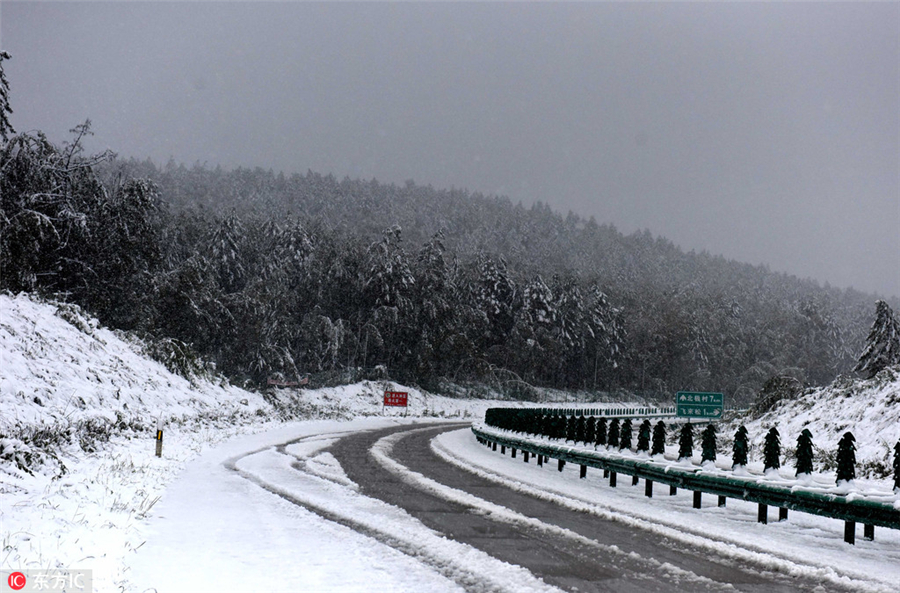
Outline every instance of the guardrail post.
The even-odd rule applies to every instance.
[[[758,506],[758,522],[760,523],[767,524],[767,505],[760,503]]]
[[[702,495],[702,491],[693,491],[693,508],[697,509],[701,509]]]
[[[609,478],[609,483],[610,487],[616,487],[616,479],[617,475],[615,471],[610,471]]]
[[[647,479],[649,480],[645,480],[645,496],[648,497],[652,497],[653,489],[653,484],[652,480]]]
[[[669,492],[670,496],[673,496],[677,494],[677,487],[674,485],[670,485],[670,490]]]
[[[726,507],[726,497],[724,496],[718,496],[718,507]]]
[[[845,521],[844,537],[844,541],[849,544],[855,545],[855,537],[856,521]]]
[[[511,458],[514,459],[516,458],[517,450],[516,448],[512,447],[511,450]]]
[[[580,468],[580,478],[583,479],[586,477],[587,470],[587,466],[585,465],[581,465]]]
[[[543,455],[539,453],[537,456],[537,464],[540,468],[541,467],[543,466],[543,462],[544,456]]]
[[[864,527],[864,539],[870,541],[874,540],[874,531],[875,525],[865,524]]]
[[[780,507],[779,510],[779,522],[788,520],[788,509],[784,507]]]
[[[523,454],[524,462],[527,463],[529,462],[529,452],[527,451],[523,451]]]
[[[608,468],[604,468],[603,475],[604,478],[608,478],[609,476],[609,472]]]
[[[506,449],[505,445],[501,445],[501,454],[505,454],[506,453]]]
[[[495,451],[497,450],[497,444],[496,440],[493,444],[492,450]]]
[[[632,484],[633,486],[638,485],[639,481],[639,479],[637,475],[633,475],[635,476],[632,476]]]
[[[562,472],[565,465],[565,461],[561,459],[559,460],[558,461],[558,471],[561,472]]]

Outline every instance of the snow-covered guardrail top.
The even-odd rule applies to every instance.
[[[698,467],[688,460],[674,461],[658,455],[611,449],[602,446],[569,444],[562,440],[499,429],[480,423],[471,428],[477,439],[568,462],[624,474],[681,488],[844,520],[900,530],[900,495],[888,490],[857,491],[846,484],[838,486],[827,486],[811,479],[790,480],[780,477],[777,473],[753,474],[742,468],[736,471],[723,470],[710,463]]]

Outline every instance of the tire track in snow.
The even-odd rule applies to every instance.
[[[325,519],[349,528],[407,555],[429,567],[471,593],[559,592],[558,588],[548,585],[523,568],[503,562],[469,546],[450,540],[428,528],[400,509],[360,494],[341,480],[306,471],[307,457],[288,452],[288,447],[317,440],[327,446],[334,437],[338,439],[348,433],[332,433],[292,440],[275,447],[267,447],[227,460],[225,467],[266,490]]]

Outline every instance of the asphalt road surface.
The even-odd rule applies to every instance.
[[[834,586],[769,572],[765,568],[710,555],[710,550],[696,548],[651,532],[577,512],[481,478],[445,461],[431,451],[430,440],[443,431],[459,429],[463,424],[449,425],[413,425],[355,434],[340,439],[329,450],[338,460],[349,478],[358,484],[362,493],[400,507],[434,530],[450,538],[477,548],[498,559],[524,567],[548,583],[568,591],[589,592],[688,592],[733,590],[751,592],[841,591]],[[408,432],[394,447],[392,458],[406,467],[435,481],[541,521],[568,530],[569,534],[514,522],[499,520],[473,507],[453,502],[426,490],[409,484],[377,463],[368,453],[376,441],[395,432]],[[557,471],[552,461],[545,471]]]

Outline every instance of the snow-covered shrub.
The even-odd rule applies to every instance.
[[[182,377],[194,383],[197,379],[211,379],[213,369],[211,365],[205,361],[187,344],[179,340],[171,338],[148,339],[144,343],[143,352],[149,357],[164,365],[169,371]]]
[[[779,402],[785,399],[792,400],[797,398],[803,392],[803,385],[798,379],[788,376],[774,376],[768,380],[760,391],[753,406],[753,412],[758,414],[766,412],[770,410]]]

